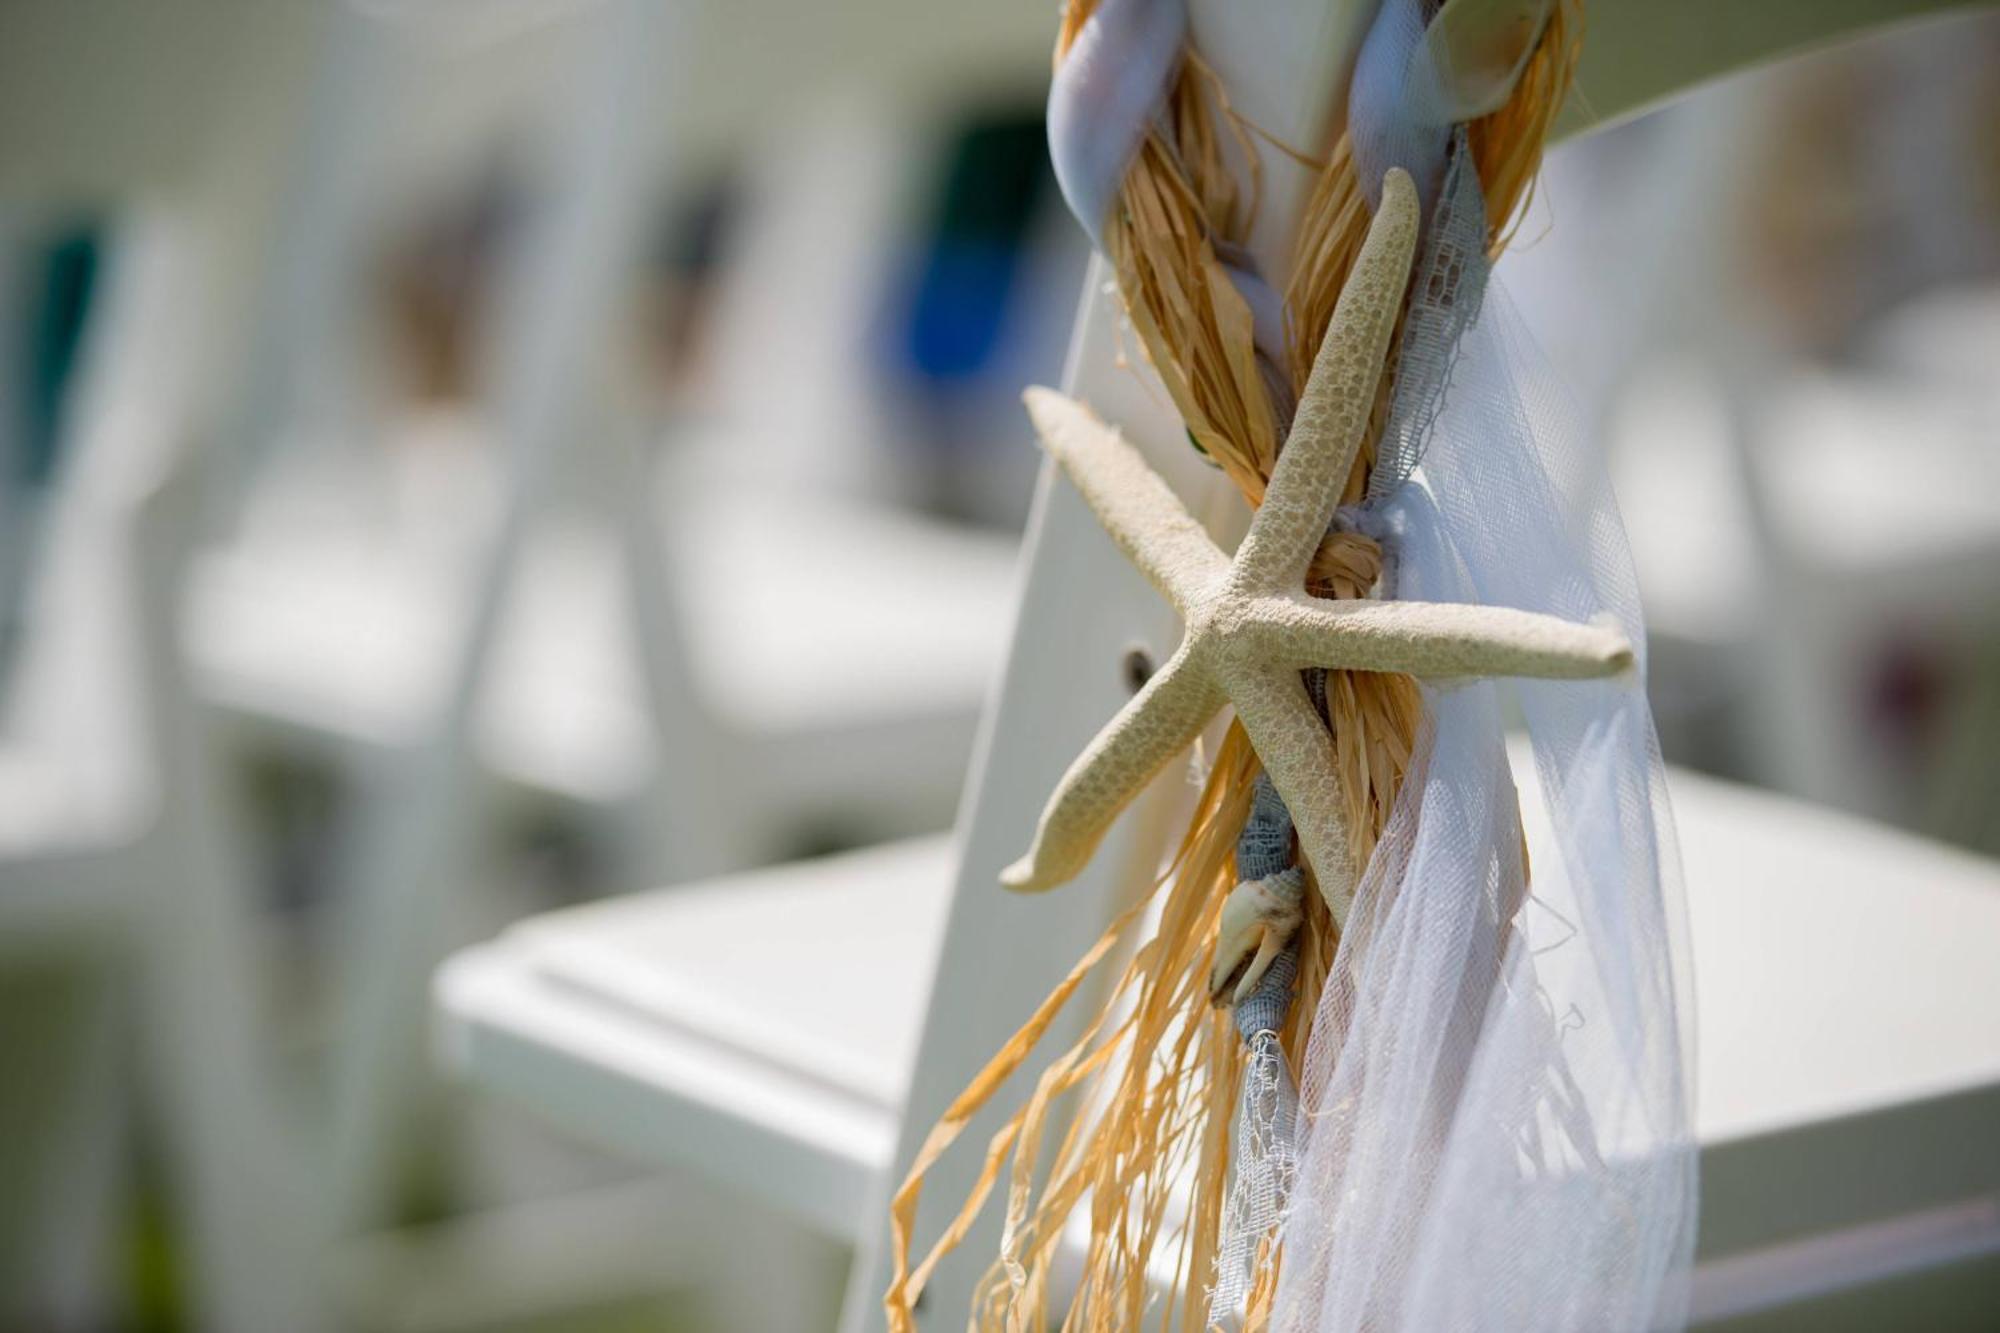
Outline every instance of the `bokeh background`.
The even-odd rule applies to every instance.
[[[947,826],[1011,622],[1016,550],[1039,464],[1017,393],[1058,377],[1088,253],[1050,178],[1042,124],[1054,10],[965,0],[633,5],[620,0],[0,0],[0,1133],[0,1328],[59,1332],[215,1328],[211,1292],[246,1279],[202,1243],[232,1208],[267,1207],[298,1229],[333,1329],[488,1331],[757,1327],[758,1290],[775,1282],[836,1308],[845,1250],[687,1177],[643,1169],[451,1082],[432,1057],[426,979],[443,950],[546,908]],[[1915,25],[1722,84],[1558,152],[1500,274],[1607,454],[1630,531],[1653,638],[1652,695],[1668,760],[2000,856],[2000,19],[1977,15]]]

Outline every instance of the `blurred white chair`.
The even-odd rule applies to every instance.
[[[1938,794],[1919,790],[1899,751],[1922,735],[1892,696],[1898,687],[1948,696],[1955,663],[1975,662],[1999,624],[1985,591],[2000,574],[2000,505],[1994,502],[1988,396],[1966,381],[1863,362],[1839,369],[1811,366],[1781,346],[1737,281],[1745,224],[1771,154],[1774,112],[1793,70],[1771,79],[1718,91],[1677,111],[1689,197],[1653,260],[1659,271],[1676,272],[1628,369],[1625,398],[1610,421],[1614,468],[1626,506],[1649,617],[1666,643],[1670,671],[1706,680],[1727,699],[1720,716],[1745,749],[1737,761],[1763,783],[1858,812],[1921,825]],[[1920,53],[1951,37],[1952,25],[1937,25],[1892,39]]]
[[[1668,746],[1797,795],[1971,840],[1980,830],[1963,815],[1929,820],[1942,794],[1921,789],[1898,751],[1916,737],[1888,698],[1900,670],[1909,688],[1950,696],[1957,665],[1976,661],[1998,622],[1985,590],[2000,573],[2000,512],[1985,421],[1992,401],[1970,375],[1920,374],[1921,364],[1963,366],[1983,332],[1975,306],[1909,311],[1893,339],[1904,351],[1838,369],[1810,366],[1779,345],[1742,273],[1746,232],[1788,85],[1816,71],[1805,66],[1712,89],[1619,141],[1589,144],[1598,160],[1553,160],[1546,197],[1559,244],[1529,245],[1502,270],[1605,444],[1631,538],[1653,646],[1650,686]],[[1891,51],[1930,52],[1966,25],[1937,24],[1882,39]],[[1981,783],[1983,770],[1970,762],[1950,781]],[[1967,756],[1992,745],[1989,735],[1965,737]]]
[[[496,368],[493,410],[416,424],[392,450],[323,445],[320,466],[299,472],[291,504],[252,488],[243,532],[204,558],[190,641],[205,689],[227,710],[289,743],[315,744],[368,765],[424,741],[456,681],[453,667],[495,569],[488,555],[501,514],[527,492],[519,567],[497,594],[501,604],[473,740],[480,767],[527,791],[628,814],[627,826],[658,833],[662,788],[719,786],[758,797],[719,801],[713,818],[687,820],[642,863],[655,878],[764,860],[825,836],[881,837],[942,824],[1002,647],[997,618],[1013,588],[1014,543],[770,477],[768,415],[728,440],[723,458],[669,441],[655,504],[649,455],[598,407],[615,343],[598,339],[601,357],[558,356],[562,419],[543,425],[545,461],[524,456],[509,417],[519,363]],[[266,357],[286,359],[252,379],[298,386],[290,404],[265,389],[244,430],[267,439],[342,392],[324,382],[350,355],[338,344],[365,217],[355,203],[391,172],[383,104],[431,94],[424,45],[452,26],[353,7],[337,20],[297,193],[320,202],[277,260],[270,287],[295,299],[267,314]],[[602,62],[590,47],[626,1],[586,8],[509,40],[526,49],[552,43],[568,78],[537,79],[529,89],[585,98]],[[653,127],[627,118],[624,132],[642,137],[619,166],[616,230],[645,226],[660,171]],[[758,369],[772,381],[759,404],[793,403],[791,365],[768,351]],[[636,242],[620,254],[578,254],[565,262],[625,277],[639,256]],[[324,492],[359,478],[378,491],[372,520]],[[543,174],[553,194],[579,186],[572,161]],[[367,429],[336,405],[320,419],[335,434]],[[794,466],[817,442],[800,437],[778,452]],[[547,312],[521,305],[515,318],[541,324]],[[621,312],[608,302],[594,317],[613,322]],[[630,609],[644,583],[644,620]]]
[[[505,460],[496,478],[498,512],[458,582],[397,573],[394,560],[316,557],[338,575],[378,576],[368,593],[326,605],[363,612],[362,624],[285,607],[281,575],[264,601],[211,605],[196,619],[197,652],[226,642],[282,656],[295,685],[322,695],[325,719],[401,713],[386,779],[368,798],[337,898],[350,909],[328,1191],[348,1224],[375,1217],[424,1068],[419,1023],[426,976],[450,937],[454,895],[469,884],[492,809],[480,762],[495,739],[553,790],[636,805],[657,842],[655,862],[671,878],[778,854],[787,836],[842,825],[880,834],[908,826],[909,811],[946,811],[1001,637],[995,614],[1013,580],[1009,544],[965,538],[921,521],[748,488],[653,495],[648,457],[614,424],[597,440],[572,435],[589,410],[646,214],[655,90],[679,26],[662,0],[615,0],[590,10],[548,204],[523,234],[501,310],[491,419]],[[596,505],[610,530],[551,525],[552,495],[570,489]],[[649,784],[639,794],[603,780],[605,755]],[[378,634],[388,607],[400,626],[428,630],[409,644]],[[355,701],[393,689],[403,701],[385,710]],[[215,679],[252,663],[208,657]],[[621,680],[619,648],[637,659]],[[633,741],[656,742],[633,762]],[[424,583],[448,597],[423,602]]]
[[[200,499],[187,445],[186,350],[175,342],[199,317],[188,232],[156,218],[122,229],[86,341],[86,377],[74,394],[46,558],[0,745],[0,955],[7,965],[80,968],[98,992],[74,1059],[83,1085],[65,1090],[59,1133],[75,1137],[51,1150],[41,1191],[24,1191],[11,1202],[36,1207],[44,1264],[33,1278],[51,1318],[107,1318],[108,1204],[122,1150],[117,1052],[129,1043],[143,1050],[143,1087],[162,1116],[176,1236],[190,1247],[195,1315],[203,1327],[245,1332],[316,1326],[304,1177],[287,1149],[259,1021],[256,929],[202,727],[178,660],[176,610]]]
[[[201,725],[178,660],[176,607],[200,503],[188,453],[237,348],[244,262],[262,243],[272,152],[285,134],[288,72],[313,26],[306,10],[168,1],[136,9],[31,5],[11,14],[0,52],[0,184],[13,222],[88,215],[114,225],[117,243],[95,288],[77,384],[64,401],[63,447],[28,584],[31,614],[9,682],[0,763],[0,946],[8,972],[69,972],[86,997],[69,1065],[51,1088],[24,1067],[8,1094],[50,1096],[61,1143],[12,1145],[37,1163],[41,1186],[8,1191],[7,1207],[36,1211],[36,1255],[19,1296],[41,1308],[7,1313],[96,1327],[121,1315],[108,1209],[126,1181],[128,1117],[135,1102],[156,1116],[175,1256],[199,1325],[242,1332],[319,1326],[304,1178],[297,1173],[259,1024],[258,937]],[[123,1056],[141,1053],[137,1080]]]

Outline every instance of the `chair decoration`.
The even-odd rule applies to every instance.
[[[1070,0],[1063,22],[1049,119],[1059,182],[1112,266],[1138,338],[1198,446],[1257,511],[1233,559],[1220,551],[1133,447],[1082,405],[1045,389],[1027,396],[1038,435],[1114,538],[1184,617],[1185,642],[1064,775],[1008,888],[1050,890],[1080,871],[1111,819],[1230,703],[1235,712],[1157,895],[1127,911],[939,1122],[892,1204],[891,1328],[908,1330],[925,1280],[1006,1176],[1003,1242],[971,1313],[977,1328],[1041,1327],[1059,1299],[1065,1328],[1167,1326],[1299,1330],[1666,1327],[1682,1322],[1693,1225],[1689,1007],[1671,823],[1645,694],[1643,635],[1621,530],[1598,465],[1563,427],[1558,401],[1487,277],[1524,202],[1578,53],[1575,0],[1381,0],[1354,55],[1344,132],[1319,168],[1281,300],[1244,248],[1257,182],[1233,178],[1222,138],[1256,136],[1192,45],[1178,0]],[[1032,1050],[1085,976],[1148,919],[1153,925],[1077,1043],[1044,1066],[1029,1097],[992,1140],[976,1188],[927,1256],[912,1264],[913,1225],[925,1173]],[[1525,719],[1555,838],[1529,856],[1501,729],[1505,687]]]

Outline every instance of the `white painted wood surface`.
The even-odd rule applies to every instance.
[[[446,1017],[441,1037],[451,1065],[569,1128],[648,1162],[719,1165],[727,1184],[834,1237],[856,1240],[892,1153],[915,1061],[924,1006],[949,904],[954,852],[950,838],[935,837],[673,889],[525,922],[499,940],[455,955],[441,972],[436,993]],[[544,966],[543,953],[563,960],[558,972]]]
[[[1587,133],[1638,115],[1726,75],[1893,25],[1991,4],[1993,0],[1762,0],[1749,6],[1733,0],[1688,0],[1666,7],[1645,0],[1587,0],[1587,36],[1574,88],[1553,130],[1556,139]]]
[[[2000,1008],[1986,982],[2000,944],[2000,864],[1798,802],[1671,769],[1688,882],[1700,1030],[1697,1125],[1705,1156],[1703,1260],[1727,1279],[1707,1303],[1710,1314],[1760,1305],[1778,1281],[1791,1301],[1848,1281],[1846,1272],[1825,1272],[1799,1291],[1785,1285],[1801,1246],[1866,1227],[1877,1231],[1851,1258],[1857,1274],[1920,1267],[1968,1231],[1885,1228],[1885,1224],[2000,1190],[2000,1140],[1967,1131],[2000,1111]],[[865,1239],[912,1085],[927,967],[947,912],[952,847],[936,838],[555,913],[453,958],[437,984],[449,1058],[480,1084],[644,1162],[692,1168],[836,1237]],[[1523,784],[1530,837],[1546,822],[1533,782]]]

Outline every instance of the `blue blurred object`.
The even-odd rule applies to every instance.
[[[952,145],[925,260],[904,323],[903,358],[919,376],[938,383],[978,377],[993,358],[1015,286],[1025,239],[1051,182],[1041,119],[1038,113],[982,119],[969,125]]]

